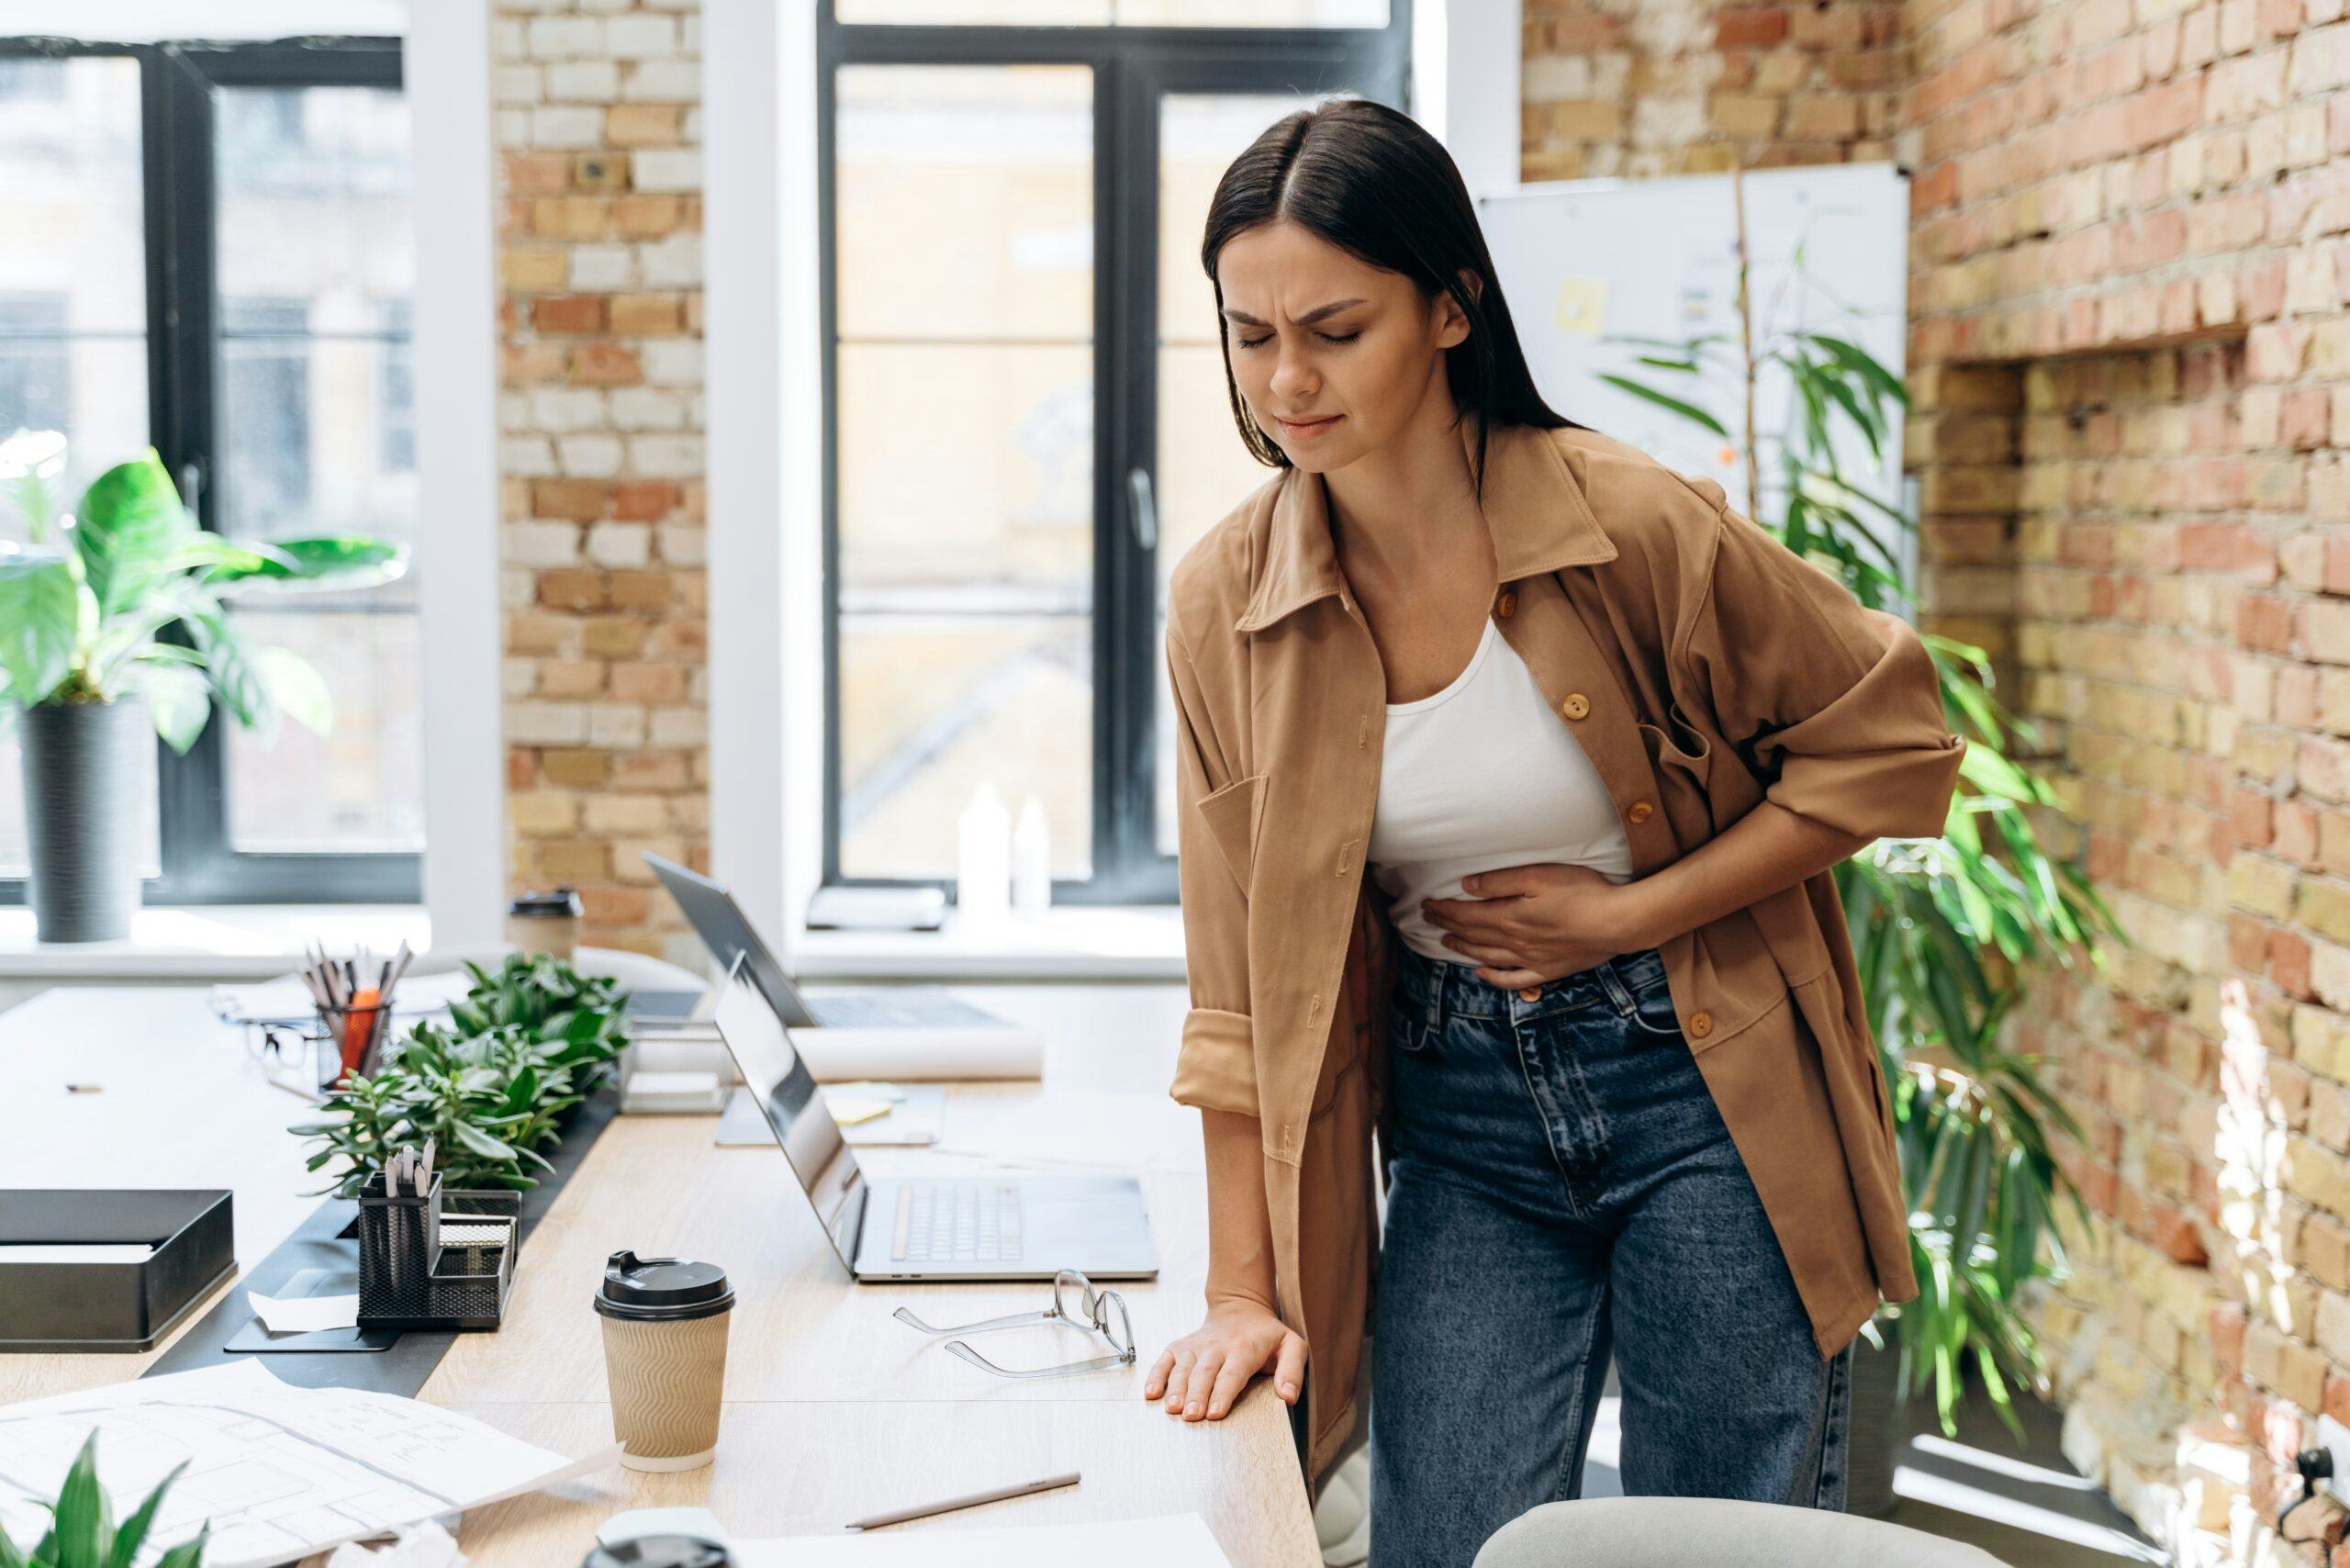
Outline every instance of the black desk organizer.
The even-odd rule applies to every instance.
[[[489,1206],[473,1193],[463,1194],[457,1209],[445,1209],[442,1179],[436,1175],[427,1194],[387,1193],[382,1171],[369,1177],[359,1196],[359,1325],[364,1328],[493,1330],[499,1326],[512,1281],[519,1219],[514,1215],[464,1211]]]

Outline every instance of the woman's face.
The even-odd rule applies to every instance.
[[[1469,321],[1448,293],[1425,300],[1407,277],[1366,263],[1293,223],[1278,221],[1243,233],[1225,243],[1217,259],[1230,360],[1236,382],[1258,423],[1300,470],[1327,474],[1389,442],[1417,415],[1432,394],[1445,392],[1443,351],[1466,339]]]

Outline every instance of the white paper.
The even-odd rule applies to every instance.
[[[467,1561],[453,1539],[437,1522],[429,1521],[400,1532],[398,1540],[374,1551],[360,1544],[347,1542],[336,1549],[324,1568],[466,1568]]]
[[[274,1297],[248,1291],[247,1301],[267,1329],[274,1334],[309,1332],[354,1327],[357,1322],[359,1299],[356,1294],[292,1297]]]
[[[616,1462],[617,1443],[576,1462],[515,1439],[469,1417],[397,1396],[351,1389],[301,1389],[284,1384],[257,1359],[243,1358],[218,1366],[0,1407],[0,1525],[20,1540],[36,1539],[74,1455],[95,1427],[99,1474],[124,1513],[185,1459],[190,1465],[167,1495],[139,1562],[146,1564],[211,1520],[206,1568],[263,1568],[551,1484]]]
[[[872,1531],[735,1541],[730,1552],[743,1568],[932,1568],[949,1561],[958,1568],[1034,1568],[1050,1562],[1112,1564],[1116,1568],[1230,1568],[1229,1560],[1197,1512],[1129,1521],[951,1529],[918,1521]]]
[[[867,1080],[1034,1080],[1042,1077],[1043,1038],[1033,1031],[1015,1027],[957,1025],[789,1028],[788,1036],[819,1082]]]
[[[62,1263],[88,1264],[144,1262],[154,1253],[152,1245],[141,1243],[19,1243],[0,1245],[0,1266],[25,1263]]]

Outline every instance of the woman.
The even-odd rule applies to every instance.
[[[1235,416],[1252,452],[1281,472],[1186,554],[1170,584],[1167,655],[1176,700],[1181,892],[1192,994],[1172,1093],[1203,1112],[1212,1240],[1205,1322],[1158,1356],[1144,1392],[1186,1419],[1219,1419],[1260,1372],[1290,1406],[1310,1477],[1348,1440],[1364,1327],[1371,1327],[1371,1551],[1380,1568],[1467,1562],[1491,1531],[1532,1506],[1573,1495],[1610,1353],[1621,1379],[1625,1490],[1841,1506],[1845,1352],[1879,1302],[1915,1294],[1890,1120],[1830,868],[1880,836],[1939,835],[1962,756],[1920,641],[1724,506],[1723,491],[1554,414],[1536,394],[1461,180],[1438,145],[1404,115],[1345,99],[1276,123],[1227,170],[1211,207],[1203,260],[1215,286]],[[1373,1122],[1387,1175],[1383,1246],[1371,1186]]]

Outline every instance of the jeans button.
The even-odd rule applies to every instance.
[[[1519,989],[1517,993],[1521,1001],[1532,1002],[1539,1001],[1541,995],[1541,990],[1538,985]]]

